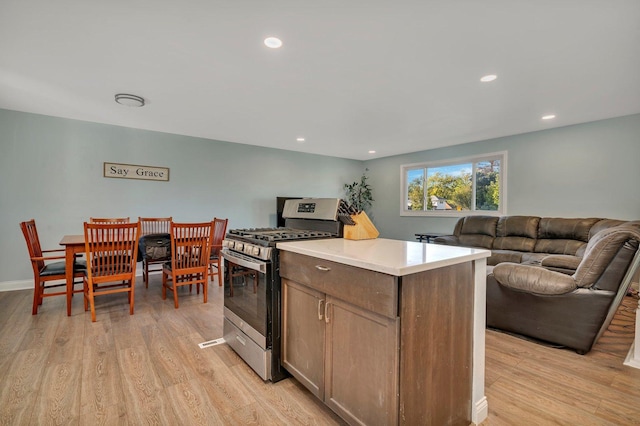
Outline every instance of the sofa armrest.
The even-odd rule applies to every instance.
[[[454,235],[447,235],[443,236],[439,236],[434,239],[434,243],[446,245],[451,245],[456,246],[460,245],[458,237]]]
[[[560,295],[568,293],[576,289],[577,285],[573,277],[559,272],[551,271],[542,267],[509,263],[501,263],[494,267],[492,272],[497,282],[502,285],[509,288],[525,292],[543,295]]]

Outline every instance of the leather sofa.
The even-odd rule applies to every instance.
[[[458,220],[452,235],[437,237],[434,242],[440,244],[455,245],[490,249],[492,254],[487,261],[487,326],[493,328],[576,350],[580,354],[587,353],[608,325],[622,299],[626,293],[640,262],[640,221],[624,221],[609,219],[587,218],[578,219],[525,216],[468,216]]]

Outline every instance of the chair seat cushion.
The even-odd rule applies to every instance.
[[[61,275],[65,274],[65,268],[66,266],[65,261],[60,261],[47,264],[40,272],[40,276],[46,277],[47,276]],[[76,260],[74,266],[74,270],[79,271],[86,271],[86,262],[83,260]]]
[[[555,269],[572,270],[575,272],[582,260],[582,258],[577,256],[567,255],[550,255],[543,258],[540,265],[549,269]]]

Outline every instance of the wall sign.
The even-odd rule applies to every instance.
[[[113,178],[135,179],[161,181],[169,181],[169,168],[126,164],[104,162],[104,177]]]

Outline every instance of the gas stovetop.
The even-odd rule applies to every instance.
[[[246,241],[249,240],[254,240],[266,242],[275,242],[287,240],[294,240],[318,238],[329,238],[333,236],[331,233],[322,231],[306,230],[287,228],[249,228],[247,229],[240,229],[230,230],[227,235],[227,238],[231,238],[238,237]]]
[[[263,260],[270,260],[277,242],[299,240],[322,238],[331,238],[336,236],[329,232],[313,230],[306,230],[290,228],[249,228],[247,229],[234,229],[228,231],[223,242],[223,252],[230,251],[243,254]]]

